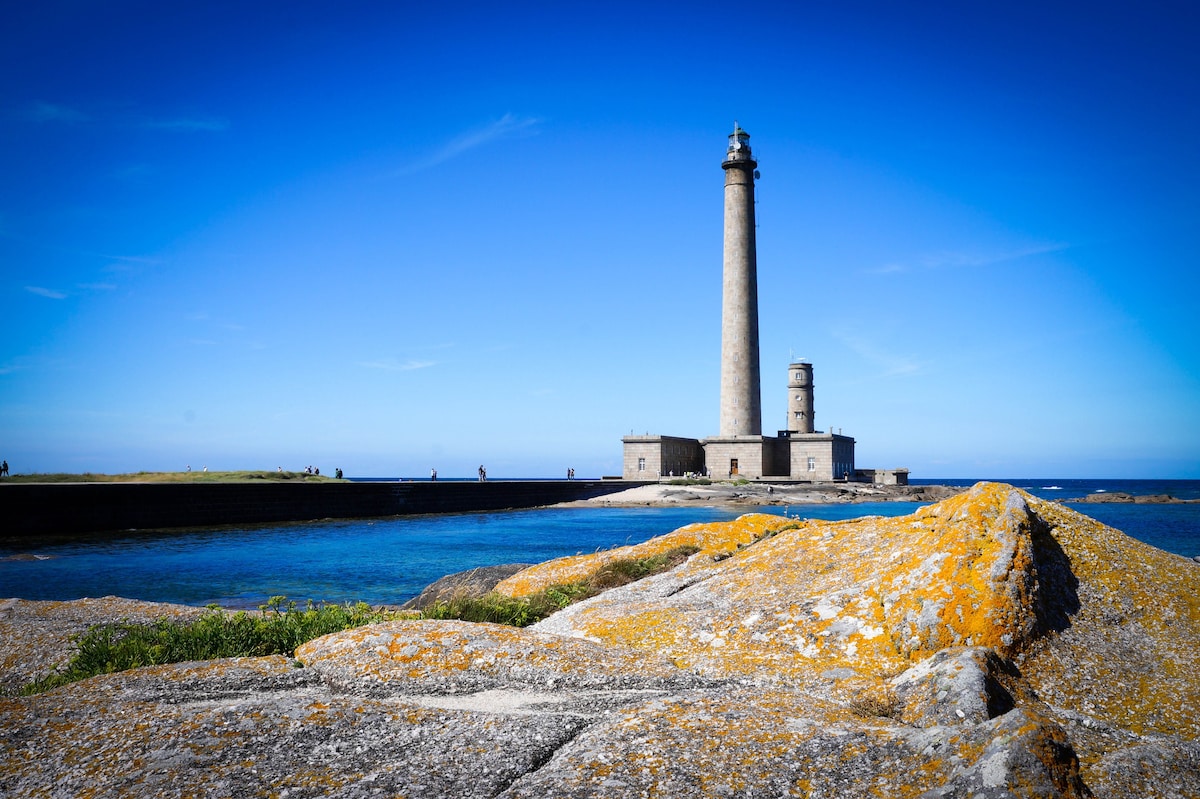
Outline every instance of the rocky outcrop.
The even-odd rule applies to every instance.
[[[428,586],[417,596],[402,605],[404,609],[422,610],[434,604],[449,602],[456,599],[481,597],[494,589],[499,582],[529,567],[532,564],[522,563],[480,567],[444,576]]]
[[[1124,503],[1147,504],[1187,504],[1199,501],[1193,500],[1180,499],[1168,494],[1135,495],[1124,492],[1098,492],[1075,498],[1062,500],[1063,502],[1086,503]]]
[[[0,696],[16,693],[20,687],[51,672],[55,667],[69,662],[75,651],[74,640],[92,625],[106,621],[124,619],[134,623],[149,623],[162,618],[186,620],[197,618],[205,609],[195,607],[143,602],[115,597],[106,597],[74,602],[30,602],[13,599],[0,600]]]
[[[530,629],[441,621],[397,621],[331,635],[303,645],[292,659],[276,657],[145,668],[88,680],[34,697],[0,699],[0,794],[18,796],[230,796],[683,797],[1179,797],[1200,795],[1200,670],[1200,571],[1192,562],[1151,548],[1056,504],[995,483],[983,485],[906,517],[819,523],[755,514],[727,523],[694,525],[634,547],[540,564],[500,582],[498,589],[515,597],[586,575],[613,558],[642,557],[686,543],[700,550],[678,568],[573,605]],[[90,607],[85,603],[8,603],[0,615],[0,662],[13,669],[8,640],[32,621]],[[46,650],[63,654],[68,627],[48,627]]]

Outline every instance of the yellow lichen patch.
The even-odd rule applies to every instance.
[[[603,596],[542,622],[545,629],[662,651],[681,665],[717,676],[753,674],[808,685],[850,680],[871,685],[948,646],[987,646],[1007,655],[1021,650],[1034,634],[1036,577],[1030,496],[1009,486],[983,483],[954,498],[899,518],[870,517],[846,522],[808,521],[714,563],[693,559],[680,573],[688,586],[667,596],[639,597],[642,604],[631,605],[629,594],[607,602]],[[691,529],[688,534],[703,541],[703,530]]]
[[[570,774],[571,786],[622,786],[619,795],[666,796],[876,796],[891,799],[916,799],[946,785],[978,762],[986,747],[997,739],[1030,748],[1038,745],[1041,729],[1010,731],[987,723],[961,733],[946,726],[923,732],[856,714],[841,705],[794,692],[768,689],[753,692],[659,698],[626,711],[580,738],[575,746],[560,755],[555,775]],[[541,784],[535,781],[519,786],[513,794],[522,797],[571,793],[560,783]],[[617,749],[610,743],[616,739],[629,742]]]
[[[49,674],[68,663],[77,651],[76,639],[95,623],[123,620],[138,623],[170,618],[183,620],[194,618],[206,611],[201,608],[109,597],[68,601],[32,601],[16,599],[0,600],[0,694],[15,693],[24,685]]]
[[[1055,503],[1034,500],[1033,508],[1053,529],[1054,538],[1070,560],[1073,582],[1068,588],[1079,604],[1069,621],[1035,644],[1017,663],[1041,696],[1048,703],[1140,733],[1176,734],[1193,740],[1200,739],[1200,664],[1195,653],[1200,650],[1200,567],[1189,560],[1158,550]],[[1080,752],[1085,765],[1103,753]]]
[[[768,514],[747,514],[733,521],[704,524],[694,524],[639,544],[620,547],[595,553],[555,559],[526,569],[499,583],[495,591],[513,597],[529,596],[554,585],[566,584],[583,580],[597,572],[607,564],[620,560],[649,558],[683,546],[699,547],[698,556],[711,558],[725,556],[788,524],[785,518]]]
[[[550,635],[504,625],[431,620],[382,623],[328,635],[298,647],[296,657],[307,666],[343,679],[386,682],[436,680],[460,677],[469,681],[572,679],[586,681],[592,674],[623,670],[646,677],[669,677],[678,673],[669,663],[638,651],[599,646],[593,642]]]

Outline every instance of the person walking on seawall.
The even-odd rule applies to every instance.
[[[436,481],[437,479],[437,472],[436,468],[432,468],[434,469],[431,469],[431,481]]]
[[[478,471],[479,479],[480,483],[486,481],[486,471],[483,465],[480,465]]]
[[[9,466],[7,460],[4,460],[0,465],[0,477],[5,477],[9,476]]]

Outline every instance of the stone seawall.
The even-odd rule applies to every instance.
[[[601,496],[639,484],[626,481],[548,481],[313,483],[123,483],[7,484],[0,487],[0,535],[7,537],[89,533],[117,530],[299,521],[327,518],[358,518],[396,515],[484,511],[536,507]]]

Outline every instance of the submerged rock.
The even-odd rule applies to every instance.
[[[0,699],[0,795],[320,796],[609,797],[671,796],[1164,797],[1200,795],[1200,598],[1200,570],[1187,560],[1139,543],[1064,507],[997,483],[981,485],[906,517],[817,523],[756,514],[723,524],[693,525],[640,545],[537,565],[502,581],[496,589],[516,597],[584,577],[615,558],[643,557],[687,543],[701,550],[675,570],[600,594],[526,629],[445,621],[397,621],[329,635],[302,646],[294,656],[153,667],[99,677],[33,697]],[[77,603],[7,602],[0,617],[0,680],[30,679],[50,666],[13,655],[11,640],[27,648],[44,627],[47,651],[65,661],[71,627],[53,618],[119,610],[84,600]]]

